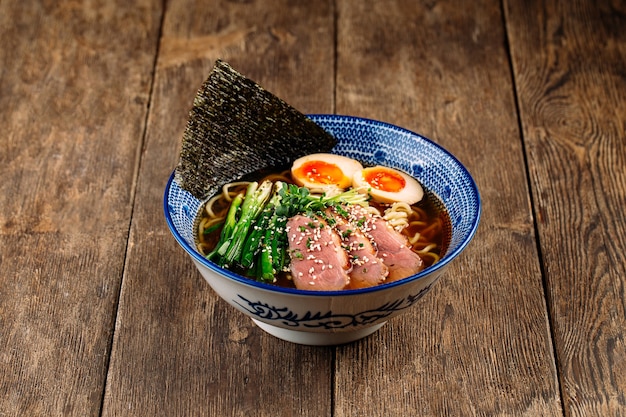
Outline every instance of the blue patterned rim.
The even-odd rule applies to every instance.
[[[343,296],[380,291],[420,279],[445,267],[465,249],[475,234],[480,220],[481,208],[480,196],[475,182],[465,167],[449,152],[429,139],[403,128],[380,121],[352,116],[315,114],[308,116],[340,141],[332,151],[371,164],[384,164],[404,171],[415,177],[443,202],[449,213],[453,231],[447,252],[437,263],[414,275],[401,280],[368,288],[336,291],[312,291],[281,287],[252,280],[227,270],[208,260],[195,249],[194,228],[197,214],[204,203],[179,187],[172,172],[166,186],[164,196],[164,212],[168,227],[177,241],[188,254],[205,267],[221,275],[245,285],[275,292],[312,296]]]

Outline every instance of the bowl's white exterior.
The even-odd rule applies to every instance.
[[[389,319],[410,307],[426,294],[444,270],[439,270],[422,278],[403,285],[388,287],[381,291],[364,293],[351,291],[330,295],[278,292],[249,285],[229,278],[212,270],[191,257],[203,277],[218,295],[236,309],[252,318],[257,325],[272,335],[291,342],[310,345],[335,345],[357,340],[370,334],[378,329]]]

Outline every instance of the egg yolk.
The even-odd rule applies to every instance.
[[[402,176],[392,171],[380,170],[364,170],[364,178],[366,182],[376,189],[388,192],[398,192],[405,188],[406,182]]]
[[[344,176],[343,172],[337,165],[321,161],[309,161],[304,163],[293,171],[295,175],[301,178],[306,178],[310,182],[320,184],[339,184],[342,180]]]

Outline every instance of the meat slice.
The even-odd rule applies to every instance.
[[[389,269],[389,274],[385,282],[391,282],[399,280],[415,274],[424,268],[424,263],[420,256],[411,249],[407,238],[392,227],[382,217],[370,214],[359,206],[350,206],[350,212],[351,220],[354,224],[358,224],[362,232],[368,236],[374,241],[378,251],[378,255]]]
[[[350,266],[347,255],[341,246],[341,240],[339,236],[324,220],[301,215],[296,215],[288,220],[286,229],[288,237],[291,263],[290,267],[293,280],[296,288],[306,290],[321,290],[326,291],[344,289],[350,282],[348,271]]]
[[[350,278],[350,283],[348,288],[354,289],[363,288],[374,286],[384,282],[389,273],[388,268],[381,259],[378,258],[376,249],[368,237],[360,230],[358,226],[348,221],[344,215],[338,213],[336,208],[330,208],[325,212],[333,222],[333,227],[338,231],[343,243],[343,247],[348,253],[348,257],[351,264],[352,268],[349,274]],[[345,209],[340,211],[344,213]]]

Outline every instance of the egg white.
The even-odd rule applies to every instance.
[[[293,180],[297,185],[306,187],[315,190],[322,190],[332,188],[346,189],[352,185],[352,180],[355,172],[363,169],[361,163],[353,159],[340,155],[325,153],[318,153],[304,156],[295,160],[292,165],[291,172]],[[314,163],[321,162],[332,165],[339,169],[340,173],[337,178],[329,179],[327,184],[321,182],[313,181],[305,175],[301,175],[298,169],[309,163]]]
[[[356,171],[353,176],[353,187],[364,193],[368,193],[374,201],[382,203],[387,203],[404,202],[408,204],[414,204],[420,201],[423,197],[424,192],[422,187],[418,181],[404,172],[387,167],[381,166],[375,166]],[[400,176],[404,181],[404,187],[398,191],[388,191],[377,188],[366,180],[369,173],[380,171],[385,172]]]

